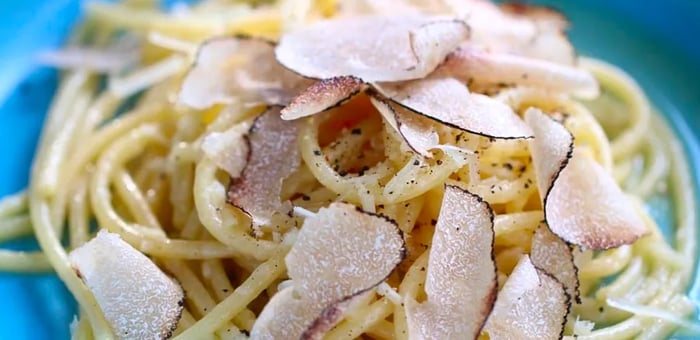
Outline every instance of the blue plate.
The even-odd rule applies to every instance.
[[[700,47],[697,38],[700,34],[700,1],[692,0],[609,0],[567,1],[543,0],[538,2],[559,8],[572,19],[571,38],[583,54],[598,57],[621,66],[639,81],[653,102],[666,116],[684,143],[688,155],[692,162],[696,193],[699,186],[700,152],[696,131],[700,128]],[[28,171],[45,112],[56,86],[56,72],[36,66],[33,61],[37,51],[59,46],[80,14],[79,0],[25,0],[21,1],[0,1],[0,41],[0,61],[0,157],[0,197],[25,188],[28,178]],[[76,310],[75,302],[60,281],[53,275],[30,275],[0,274],[0,339],[69,339],[69,325]],[[5,248],[32,248],[32,242],[26,240],[1,246]],[[700,301],[700,280],[696,280],[689,293],[695,301]]]

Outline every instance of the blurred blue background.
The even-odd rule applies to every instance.
[[[661,109],[684,140],[687,152],[694,162],[695,181],[697,190],[700,155],[698,148],[696,131],[700,131],[700,34],[700,0],[649,0],[645,1],[625,0],[544,0],[535,2],[559,8],[571,18],[573,25],[570,35],[582,54],[601,58],[615,63],[633,75],[641,84],[657,107]],[[0,197],[25,188],[31,160],[45,112],[55,88],[56,72],[35,66],[34,57],[37,52],[60,45],[80,14],[80,2],[72,0],[26,0],[22,1],[0,1],[0,61]],[[68,326],[76,311],[74,302],[59,280],[54,275],[21,275],[0,273],[0,339],[69,339]],[[1,246],[5,248],[32,247],[28,241]],[[697,302],[700,291],[697,280],[690,294]]]

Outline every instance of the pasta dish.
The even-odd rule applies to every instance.
[[[682,147],[635,81],[616,66],[578,55],[565,34],[570,22],[554,9],[521,4],[495,4],[482,0],[355,0],[205,1],[163,9],[153,0],[126,0],[116,3],[88,2],[83,20],[62,50],[42,53],[42,62],[62,69],[60,85],[48,113],[32,167],[29,188],[0,202],[0,241],[33,235],[42,249],[37,252],[0,250],[0,270],[23,272],[56,272],[78,302],[80,311],[70,329],[74,339],[356,339],[663,339],[677,332],[699,332],[691,316],[696,308],[687,295],[696,257],[696,198]],[[666,239],[650,211],[655,201],[672,202],[672,239]]]

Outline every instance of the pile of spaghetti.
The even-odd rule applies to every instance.
[[[140,338],[377,339],[557,338],[575,336],[579,339],[665,338],[679,327],[698,328],[687,319],[695,309],[686,295],[696,251],[694,196],[683,151],[633,80],[613,66],[577,56],[565,34],[567,19],[553,10],[517,4],[497,5],[482,0],[383,1],[297,0],[257,3],[212,0],[160,10],[154,2],[133,0],[120,3],[88,3],[85,18],[65,49],[41,55],[46,62],[65,69],[35,156],[29,189],[0,203],[0,240],[34,234],[41,252],[0,251],[0,269],[19,271],[56,271],[81,307],[71,332],[76,339]],[[673,240],[666,240],[647,209],[647,200],[672,200]]]

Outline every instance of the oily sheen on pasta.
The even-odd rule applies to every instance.
[[[66,48],[41,55],[43,61],[62,69],[61,83],[46,118],[27,189],[0,201],[0,242],[33,234],[42,250],[34,252],[0,250],[0,269],[21,272],[56,272],[81,306],[71,330],[74,339],[176,338],[181,339],[625,339],[664,339],[680,328],[699,330],[689,318],[695,308],[687,296],[696,251],[696,212],[689,171],[681,146],[632,79],[615,66],[577,55],[566,35],[568,20],[555,10],[522,4],[495,4],[481,0],[297,0],[234,2],[207,0],[164,10],[152,1],[90,2]],[[659,200],[670,201],[674,216],[671,241],[665,239],[647,207]]]

